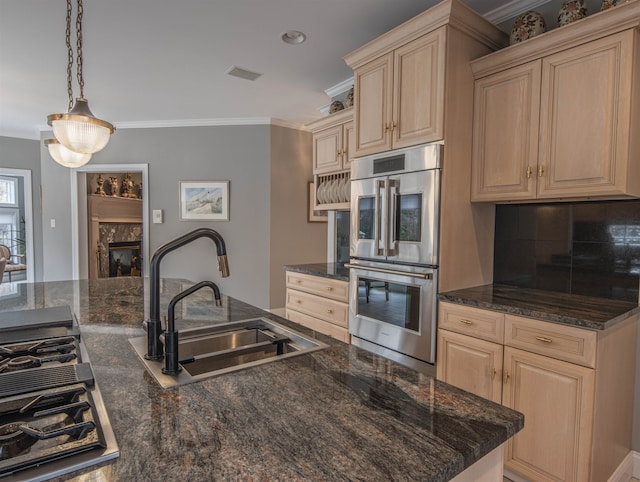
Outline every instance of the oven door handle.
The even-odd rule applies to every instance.
[[[344,267],[348,268],[364,270],[391,274],[396,275],[406,276],[419,279],[424,279],[429,280],[433,278],[433,273],[415,273],[389,269],[351,264],[345,262]]]
[[[388,235],[386,256],[396,256],[397,242],[396,235],[398,219],[397,218],[397,209],[399,181],[388,179],[385,185],[387,200],[387,231]]]
[[[385,180],[378,180],[375,184],[374,215],[375,219],[374,224],[374,238],[376,254],[378,256],[386,256],[386,239],[383,241],[382,237],[386,231],[386,223],[385,206],[381,204],[381,196],[380,194],[381,190],[385,190]],[[382,197],[382,201],[384,204],[384,197]]]

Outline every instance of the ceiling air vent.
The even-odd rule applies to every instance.
[[[229,75],[244,79],[251,81],[254,81],[262,75],[262,74],[250,71],[236,66],[232,66],[232,67],[228,69],[225,73]]]

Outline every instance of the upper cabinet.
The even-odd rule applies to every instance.
[[[640,129],[640,45],[636,28],[640,22],[640,2],[633,2],[596,15],[487,56],[472,63],[475,79],[472,166],[472,200],[504,202],[526,200],[600,197],[612,199],[640,195],[640,164],[635,162],[640,154],[640,139],[632,134]]]
[[[354,77],[355,114],[357,129],[355,134],[356,152],[359,156],[443,139],[443,130],[445,26],[437,30],[405,45],[355,70]]]
[[[451,99],[456,91],[465,96],[464,71],[468,72],[469,61],[504,46],[505,36],[483,18],[457,0],[446,0],[345,56],[345,61],[354,71],[355,157],[377,153],[445,139],[445,110],[453,111],[457,106],[457,99]]]
[[[354,155],[353,116],[353,109],[349,108],[327,116],[307,126],[313,134],[313,170],[314,174],[334,173],[350,169],[350,160]]]

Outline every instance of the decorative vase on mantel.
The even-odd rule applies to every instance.
[[[559,12],[558,17],[558,23],[560,27],[581,19],[587,16],[587,9],[584,3],[584,0],[565,0]]]

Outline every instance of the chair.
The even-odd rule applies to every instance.
[[[3,272],[7,272],[9,276],[9,282],[13,281],[12,280],[12,273],[23,271],[26,271],[27,267],[24,263],[14,262],[12,258],[23,258],[23,255],[12,255],[10,250],[7,246],[0,244],[0,258],[4,258],[6,263]]]
[[[6,264],[6,259],[4,258],[0,258],[0,283],[2,283],[4,273],[4,269]]]

